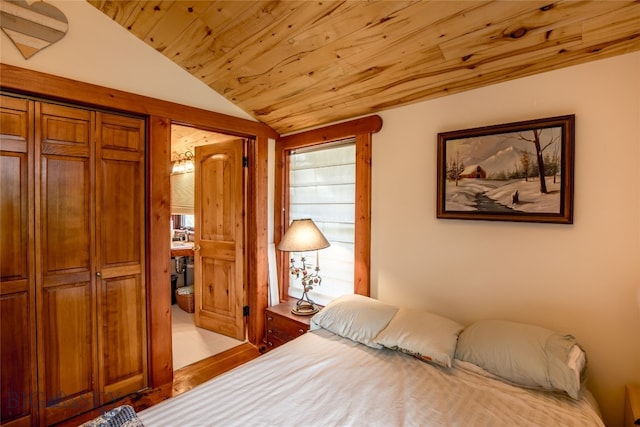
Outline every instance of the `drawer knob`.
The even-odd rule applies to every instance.
[[[302,329],[299,329],[299,333],[303,334],[306,332]]]
[[[267,345],[271,347],[273,346],[273,343],[272,342],[268,342]]]
[[[267,321],[272,321],[273,319],[273,317],[269,316],[267,317]]]
[[[269,334],[272,334],[273,332],[274,331],[270,329],[266,332]]]

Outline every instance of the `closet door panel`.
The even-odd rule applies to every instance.
[[[28,252],[28,218],[27,205],[28,201],[27,170],[27,153],[15,153],[2,151],[0,158],[0,180],[2,187],[0,194],[0,228],[2,232],[2,239],[0,239],[0,276],[3,281],[26,279],[29,277],[28,262],[30,258]]]
[[[97,267],[101,273],[100,291],[98,301],[99,342],[100,384],[102,390],[101,403],[106,403],[111,399],[143,389],[147,384],[146,305],[144,278],[144,158],[145,121],[141,119],[102,113],[97,113],[97,152],[96,191],[97,196],[96,213],[98,220],[96,226],[97,245],[96,250]]]
[[[1,184],[0,199],[0,227],[2,234],[0,241],[0,288],[4,294],[11,287],[24,292],[28,287],[26,282],[34,275],[29,263],[33,261],[31,254],[30,230],[32,226],[32,216],[30,211],[33,207],[32,192],[30,183],[31,167],[29,152],[33,150],[33,126],[28,126],[33,113],[33,103],[20,99],[0,95],[0,180]]]
[[[137,221],[137,213],[143,209],[143,200],[139,195],[142,184],[140,180],[141,165],[136,162],[125,161],[121,160],[103,159],[101,166],[101,179],[108,191],[101,192],[100,217],[100,243],[102,269],[115,267],[123,265],[141,265],[141,245],[144,224]]]
[[[114,152],[127,153],[131,154],[131,160],[136,158],[144,151],[145,132],[144,125],[144,121],[138,118],[102,113],[100,116],[102,117],[101,136],[101,147],[103,151],[110,150],[114,150]]]
[[[52,286],[45,289],[43,299],[43,312],[47,314],[43,321],[43,345],[41,349],[47,356],[44,360],[44,379],[45,389],[40,391],[46,408],[45,420],[48,425],[93,408],[95,399],[93,383],[93,361],[94,355],[92,349],[92,311],[90,283],[79,283],[65,286]]]
[[[103,320],[102,324],[104,348],[103,354],[104,360],[103,374],[105,382],[104,399],[117,399],[129,393],[137,391],[146,386],[146,379],[144,375],[146,371],[146,344],[139,339],[143,335],[144,324],[140,321],[143,317],[144,302],[141,298],[139,276],[135,274],[130,276],[123,276],[112,279],[103,280],[102,294],[103,298]]]
[[[0,296],[0,312],[2,316],[0,324],[0,332],[2,339],[2,363],[0,373],[0,387],[2,391],[1,416],[2,423],[26,417],[25,425],[28,425],[34,407],[33,403],[37,398],[32,382],[32,373],[31,368],[32,356],[31,351],[32,345],[30,332],[25,330],[25,326],[32,325],[31,316],[29,312],[30,302],[28,301],[29,293],[25,291]]]
[[[90,272],[91,261],[91,223],[89,215],[90,197],[90,181],[89,177],[90,165],[88,158],[76,157],[44,156],[42,160],[42,206],[43,228],[45,232],[41,234],[42,246],[46,255],[43,259],[43,273],[46,281],[51,275],[63,274],[81,271]]]
[[[38,330],[43,332],[38,337],[38,386],[40,394],[41,415],[45,424],[50,425],[95,407],[98,401],[95,383],[97,376],[97,350],[95,304],[95,280],[93,276],[94,212],[93,180],[94,168],[92,160],[95,113],[82,109],[41,103],[36,105],[37,126],[36,131],[36,175],[40,178],[36,189],[36,227],[39,237],[39,257],[36,262],[38,282]]]
[[[40,107],[39,133],[42,153],[53,154],[58,153],[73,156],[87,157],[90,153],[92,137],[93,122],[92,118],[94,113],[90,111],[82,109],[58,105],[41,103],[37,105]]]
[[[52,424],[94,407],[96,399],[93,383],[94,371],[98,366],[94,362],[95,334],[92,328],[95,323],[93,315],[91,272],[91,239],[89,162],[87,158],[53,156],[47,155],[42,157],[41,192],[40,240],[41,254],[40,261],[42,302],[40,314],[42,337],[39,352],[43,366],[40,390],[44,407],[46,424]]]
[[[37,420],[37,400],[35,304],[34,298],[35,286],[33,215],[34,200],[33,187],[33,123],[34,103],[27,100],[0,95],[0,229],[2,233],[0,240],[0,351],[3,355],[0,359],[0,423],[4,425],[33,425]]]

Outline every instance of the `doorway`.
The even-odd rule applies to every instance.
[[[187,126],[171,124],[171,158],[173,169],[171,177],[171,246],[172,300],[172,315],[173,368],[176,370],[239,345],[246,341],[245,321],[242,313],[246,298],[244,287],[245,260],[244,251],[244,224],[242,216],[246,191],[242,159],[245,148],[242,138]]]

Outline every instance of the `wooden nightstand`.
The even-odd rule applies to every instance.
[[[266,320],[266,337],[267,351],[277,347],[306,333],[310,327],[310,320],[312,316],[301,316],[291,313],[292,307],[296,304],[297,300],[293,298],[272,307],[268,307],[265,312]]]
[[[640,425],[640,385],[626,385],[625,400],[625,420],[624,427],[631,427]]]

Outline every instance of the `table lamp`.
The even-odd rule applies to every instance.
[[[301,265],[297,267],[293,257],[290,258],[290,265],[289,270],[291,275],[301,278],[301,283],[303,288],[303,292],[300,298],[292,309],[292,313],[299,315],[310,315],[319,311],[318,306],[309,297],[308,292],[313,289],[313,285],[321,285],[322,278],[319,274],[318,249],[329,248],[330,244],[322,233],[310,218],[293,220],[284,235],[277,248],[284,252],[302,252],[316,250],[316,262],[315,266],[307,265],[305,256],[303,252],[301,259]]]

